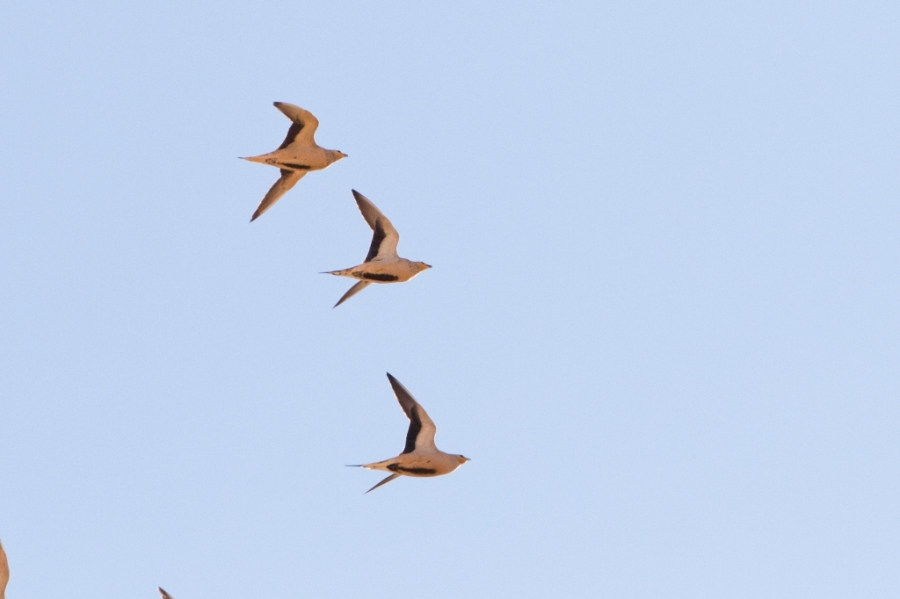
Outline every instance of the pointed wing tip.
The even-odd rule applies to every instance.
[[[370,206],[374,208],[374,204],[365,196],[361,193],[354,189],[351,189],[353,196],[361,211],[364,210],[364,207],[370,207]],[[377,211],[377,208],[374,209]]]
[[[359,281],[351,287],[340,299],[332,308],[335,308],[344,302],[348,300],[367,287],[371,283],[368,281]]]
[[[390,373],[386,373],[387,377],[388,377],[389,381],[394,389],[400,388],[406,391],[405,388],[399,380]]]
[[[375,485],[363,494],[367,494],[370,492],[383,485],[388,483],[401,476],[398,472],[391,475],[380,481]]]

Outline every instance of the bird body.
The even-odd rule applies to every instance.
[[[386,283],[405,282],[432,266],[422,262],[415,262],[398,256],[397,249],[399,235],[388,218],[380,212],[371,201],[355,190],[352,191],[361,213],[373,231],[373,236],[369,251],[364,262],[354,267],[322,273],[354,278],[360,281],[348,290],[333,307],[336,307],[372,283]]]
[[[5,592],[9,579],[10,575],[7,556],[1,542],[0,545],[0,599],[5,599]]]
[[[401,258],[389,261],[372,261],[342,270],[330,271],[326,274],[355,278],[364,281],[380,283],[406,282],[428,267],[426,264],[423,268],[420,263]]]
[[[290,146],[282,150],[278,150],[262,155],[243,158],[249,161],[269,165],[288,170],[301,171],[320,170],[329,166],[344,156],[332,150],[326,150],[317,146]]]
[[[404,452],[396,457],[377,462],[357,465],[357,467],[391,472],[392,474],[371,488],[367,493],[393,480],[402,475],[416,477],[430,477],[448,474],[470,459],[461,455],[444,453],[437,448],[434,442],[436,426],[427,413],[400,382],[388,372],[387,376],[397,399],[410,421]]]
[[[249,161],[273,166],[281,169],[281,176],[268,192],[251,218],[251,222],[265,212],[301,179],[307,172],[324,169],[347,155],[339,151],[323,149],[315,143],[314,135],[319,123],[311,113],[295,105],[275,101],[274,105],[291,120],[292,124],[282,145],[277,149],[266,154],[243,158]]]
[[[379,462],[361,465],[362,468],[394,472],[408,476],[421,477],[439,476],[452,472],[462,463],[456,455],[447,454],[439,451],[431,451],[427,452],[404,454]]]

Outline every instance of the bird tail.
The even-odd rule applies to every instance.
[[[269,154],[262,155],[249,157],[240,157],[238,158],[252,162],[265,164],[269,164],[266,159],[269,158]]]

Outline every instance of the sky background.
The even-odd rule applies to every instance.
[[[153,599],[159,584],[176,598],[496,598],[897,597],[900,592],[900,34],[900,6],[890,2],[457,2],[450,4],[178,1],[144,3],[7,2],[0,5],[0,532],[13,570],[7,599],[72,597]],[[403,448],[407,423],[384,374],[390,371],[416,396],[438,425],[437,446],[473,459],[449,477],[398,480],[366,496],[382,475],[343,466],[393,457]],[[271,102],[293,102],[318,116],[317,142],[350,157],[305,178],[258,221],[247,221],[279,172],[236,159],[276,149],[290,124]],[[316,273],[360,263],[372,237],[349,192],[367,194],[401,232],[400,255],[435,266],[405,285],[372,286],[336,310],[330,308],[353,282]]]

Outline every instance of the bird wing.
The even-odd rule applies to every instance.
[[[172,597],[165,591],[160,587],[158,587],[158,591],[159,591],[162,597],[162,599],[172,599]]]
[[[389,381],[400,404],[410,421],[405,447],[401,455],[418,450],[427,449],[436,450],[434,439],[436,431],[436,426],[423,408],[416,401],[406,388],[388,372]]]
[[[384,216],[376,206],[367,198],[355,190],[351,190],[357,203],[359,210],[369,226],[374,230],[376,226],[377,219]]]
[[[399,240],[399,235],[388,218],[367,198],[355,190],[352,191],[360,211],[367,223],[373,231],[373,238],[367,255],[364,262],[369,262],[375,259],[398,258],[397,247]]]
[[[9,569],[7,557],[2,545],[0,542],[0,599],[5,598],[5,591],[9,578]]]
[[[372,240],[368,253],[364,262],[370,262],[374,260],[394,259],[398,259],[397,248],[399,240],[399,235],[387,218],[382,216],[377,221],[375,226]]]
[[[371,281],[359,281],[347,291],[333,307],[335,308],[371,284]]]
[[[281,176],[270,189],[257,208],[252,217],[250,222],[254,221],[265,212],[288,191],[305,175],[307,171],[300,171],[288,169],[280,169]]]
[[[366,493],[370,492],[375,489],[381,486],[390,482],[401,475],[399,473],[395,473],[383,479],[378,483],[368,490]]]
[[[293,122],[283,143],[278,149],[283,149],[293,144],[305,145],[312,146],[316,145],[314,138],[315,132],[319,124],[318,120],[309,112],[297,106],[291,104],[279,102],[274,102],[274,105]]]

